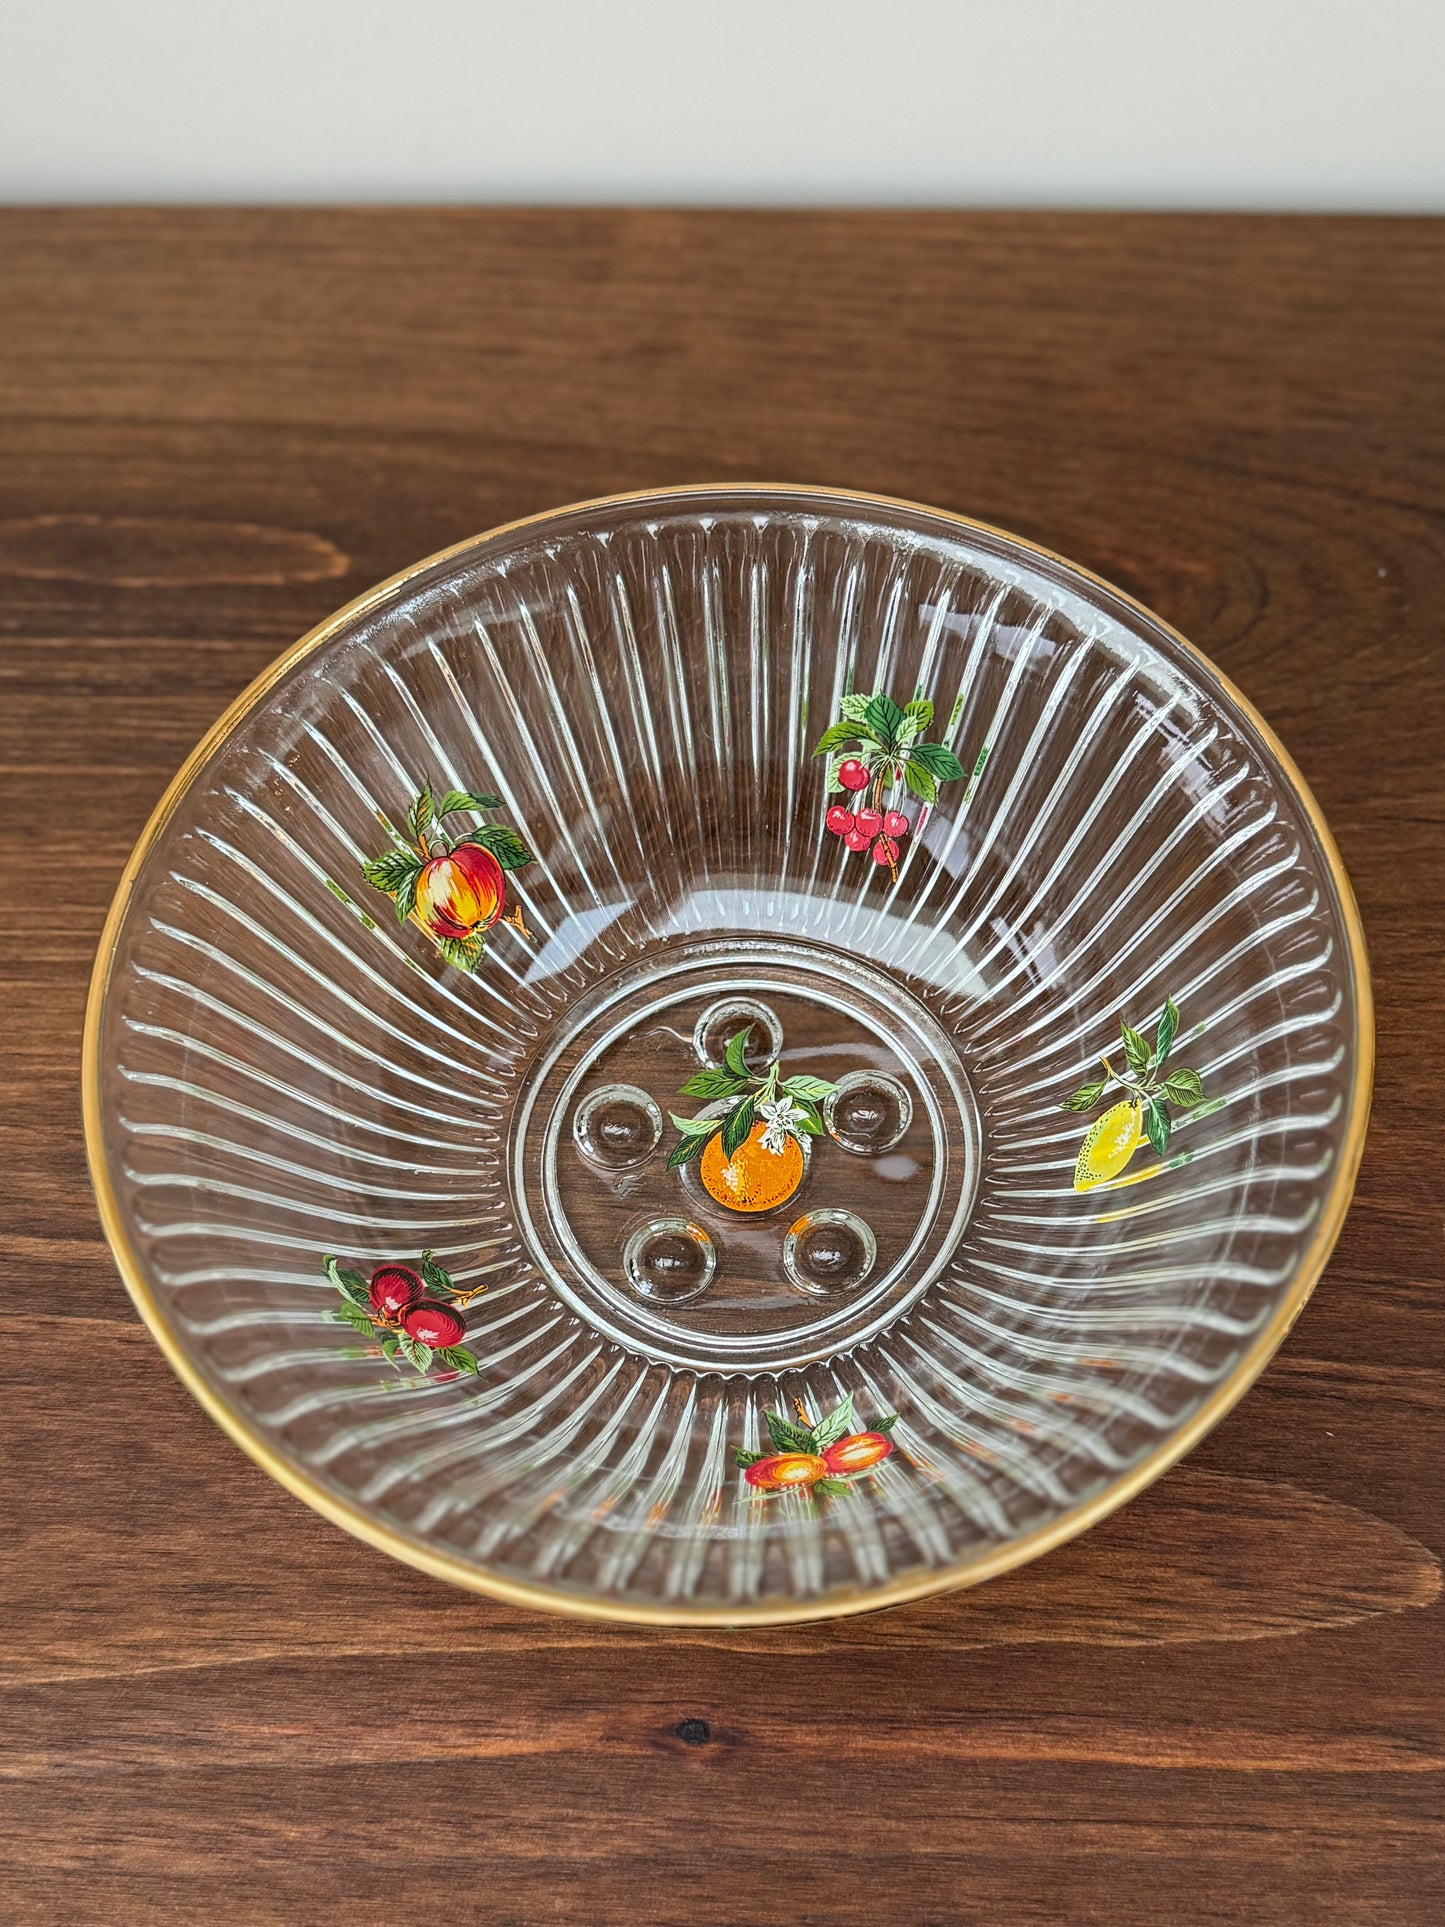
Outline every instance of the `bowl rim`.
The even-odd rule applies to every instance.
[[[125,863],[103,926],[87,994],[82,1053],[82,1113],[87,1159],[103,1230],[123,1283],[139,1315],[178,1378],[214,1422],[284,1489],[354,1537],[425,1573],[514,1606],[577,1618],[665,1627],[764,1627],[834,1619],[971,1587],[1030,1562],[1089,1529],[1149,1486],[1205,1437],[1258,1379],[1307,1303],[1332,1253],[1355,1189],[1374,1094],[1375,1032],[1372,983],[1364,932],[1352,886],[1328,823],[1294,759],[1256,707],[1205,653],[1142,602],[1076,562],[994,524],[914,500],[818,484],[720,480],[614,493],[560,505],[492,527],[416,561],[351,600],[290,644],[226,707],[168,784]],[[1237,1363],[1181,1427],[1093,1496],[1044,1525],[974,1559],[872,1588],[853,1585],[823,1599],[749,1606],[649,1605],[515,1580],[424,1544],[340,1495],[286,1456],[213,1387],[166,1319],[123,1221],[105,1147],[100,1081],[100,1038],[118,940],[142,866],[207,763],[284,675],[344,627],[435,566],[522,530],[592,510],[648,503],[674,505],[729,494],[771,499],[782,505],[804,499],[922,516],[963,533],[998,539],[1098,589],[1154,626],[1214,681],[1262,740],[1307,821],[1327,864],[1339,904],[1347,943],[1354,1008],[1354,1064],[1346,1131],[1323,1208],[1286,1293]]]

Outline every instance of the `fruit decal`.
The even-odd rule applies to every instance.
[[[531,862],[532,854],[516,831],[501,824],[485,824],[454,836],[442,828],[442,819],[464,811],[486,811],[499,807],[499,797],[450,789],[436,799],[427,783],[407,812],[404,836],[384,816],[380,818],[396,847],[362,866],[366,882],[393,899],[398,922],[414,921],[432,940],[445,961],[462,970],[472,972],[486,948],[486,930],[501,917],[506,899],[505,874]],[[502,919],[526,936],[519,907]]]
[[[821,1420],[814,1424],[799,1400],[795,1401],[796,1423],[771,1410],[764,1413],[774,1450],[767,1455],[737,1447],[733,1457],[744,1470],[745,1482],[762,1496],[796,1489],[816,1498],[844,1494],[858,1478],[867,1476],[896,1449],[889,1435],[897,1421],[897,1414],[881,1419],[871,1431],[854,1431],[853,1394],[849,1394]]]
[[[827,790],[847,793],[853,802],[836,802],[826,811],[825,824],[853,852],[870,851],[874,864],[887,866],[895,879],[901,842],[912,826],[900,807],[902,785],[926,806],[936,799],[940,783],[961,778],[965,770],[951,749],[918,740],[933,722],[933,704],[919,697],[901,707],[881,690],[869,696],[851,692],[841,700],[842,719],[824,732],[813,753],[827,756]]]
[[[385,1264],[373,1270],[369,1281],[328,1254],[321,1259],[324,1271],[343,1299],[342,1305],[328,1315],[332,1321],[348,1325],[365,1336],[378,1340],[381,1354],[394,1365],[403,1357],[423,1376],[436,1361],[456,1373],[478,1374],[480,1367],[474,1354],[459,1343],[466,1331],[461,1311],[484,1287],[460,1291],[430,1250],[423,1252],[419,1270],[400,1264]]]
[[[1081,1144],[1072,1183],[1077,1191],[1087,1191],[1118,1177],[1146,1138],[1161,1157],[1166,1154],[1171,1131],[1170,1106],[1187,1111],[1203,1103],[1205,1094],[1199,1074],[1187,1068],[1165,1069],[1179,1024],[1179,1009],[1169,996],[1158,1023],[1152,1048],[1146,1038],[1121,1019],[1124,1068],[1117,1071],[1106,1055],[1102,1060],[1108,1076],[1075,1091],[1063,1107],[1076,1113],[1094,1109],[1106,1092],[1116,1086],[1126,1094],[1092,1125]]]
[[[699,1159],[699,1179],[715,1201],[740,1212],[770,1210],[790,1197],[801,1182],[805,1166],[803,1138],[825,1132],[817,1104],[835,1088],[825,1080],[801,1074],[782,1079],[776,1058],[763,1073],[754,1073],[743,1055],[752,1026],[746,1026],[727,1041],[723,1065],[698,1071],[681,1088],[682,1094],[711,1100],[710,1115],[670,1116],[682,1138],[668,1158],[669,1170]]]

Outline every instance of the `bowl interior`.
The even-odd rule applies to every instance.
[[[1370,1038],[1357,924],[1329,837],[1255,718],[1192,650],[1105,586],[1000,534],[917,508],[812,492],[736,488],[620,499],[521,524],[435,559],[342,613],[252,691],[152,827],[108,935],[91,1042],[92,1149],[109,1232],[142,1308],[195,1389],[252,1451],[331,1515],[450,1576],[519,1598],[630,1617],[760,1619],[842,1610],[980,1576],[1076,1530],[1177,1455],[1258,1370],[1313,1283],[1343,1211],[1362,1136]]]

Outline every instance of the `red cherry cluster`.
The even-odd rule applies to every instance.
[[[376,1324],[403,1331],[414,1340],[438,1351],[459,1343],[465,1332],[465,1320],[451,1307],[438,1301],[425,1299],[423,1279],[409,1267],[388,1264],[375,1270],[371,1277],[369,1295],[372,1314]]]
[[[874,862],[880,865],[896,866],[899,856],[899,841],[910,829],[908,818],[898,810],[882,811],[867,803],[855,811],[840,803],[829,808],[824,819],[828,830],[843,839],[849,851],[859,852],[870,849]],[[861,762],[849,759],[838,767],[837,775],[845,790],[857,793],[869,783],[869,773]]]

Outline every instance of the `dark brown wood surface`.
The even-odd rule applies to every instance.
[[[760,1923],[1429,1923],[1445,1918],[1445,1622],[1438,1555],[1445,1529],[1445,1024],[1445,227],[1423,221],[808,214],[35,211],[0,215],[0,784],[5,805],[2,1336],[0,1347],[0,1918],[21,1921]],[[651,1633],[533,1616],[444,1588],[347,1539],[268,1482],[191,1403],[137,1323],[103,1244],[86,1179],[76,1078],[88,965],[122,861],[170,774],[233,694],[300,631],[374,580],[442,545],[514,516],[611,490],[721,477],[826,482],[938,502],[1019,531],[1121,583],[1199,642],[1279,728],[1325,807],[1355,881],[1376,970],[1381,1052],[1374,1119],[1357,1196],[1333,1262],[1282,1353],[1244,1403],[1186,1463],[1086,1538],[991,1586],[874,1617],[776,1633]]]

